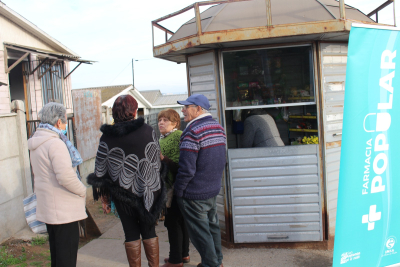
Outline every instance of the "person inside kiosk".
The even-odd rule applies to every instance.
[[[225,112],[227,132],[228,148],[271,147],[307,144],[318,144],[317,112],[314,86],[313,49],[311,44],[299,46],[255,49],[223,52],[223,59],[225,86]]]

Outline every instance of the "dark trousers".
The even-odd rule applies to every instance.
[[[114,200],[115,205],[122,224],[125,236],[125,242],[129,242],[139,240],[141,235],[143,240],[150,239],[156,237],[155,228],[155,224],[151,225],[146,224],[140,217],[137,211],[129,207],[129,212],[127,212],[126,207],[123,207],[118,201]]]
[[[77,221],[71,223],[56,225],[46,224],[47,230],[49,236],[49,240],[51,259],[51,267],[75,267],[77,262],[77,257],[79,242],[79,226]]]
[[[177,202],[185,220],[185,221],[191,241],[201,256],[203,266],[208,267],[217,267],[221,265],[223,257],[221,247],[221,237],[217,212],[216,201],[216,197],[204,200],[191,200],[177,197]]]
[[[189,256],[189,236],[186,225],[184,219],[180,210],[175,195],[171,203],[171,207],[166,209],[165,220],[164,224],[168,231],[168,235],[170,246],[169,258],[169,262],[173,264],[177,264],[182,263],[182,258]]]

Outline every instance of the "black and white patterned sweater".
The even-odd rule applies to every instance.
[[[87,177],[87,181],[93,188],[93,196],[96,201],[101,195],[110,194],[124,206],[127,212],[133,209],[137,211],[146,222],[154,224],[164,206],[166,197],[164,182],[167,172],[166,167],[162,166],[160,159],[160,147],[154,131],[151,127],[144,123],[143,117],[138,119],[113,125],[102,125],[100,129],[103,133],[100,141],[95,163],[95,171]]]

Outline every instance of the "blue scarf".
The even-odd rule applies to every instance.
[[[49,124],[45,123],[40,123],[38,127],[39,128],[47,129],[55,132],[58,134],[60,138],[65,144],[66,145],[70,155],[72,163],[72,167],[75,167],[81,164],[83,161],[78,151],[72,144],[69,140],[60,130]],[[81,181],[81,177],[78,170],[76,172],[78,177]]]

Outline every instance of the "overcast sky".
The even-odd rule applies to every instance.
[[[152,49],[152,40],[151,21],[184,8],[196,1],[186,0],[149,0],[145,1],[131,0],[1,0],[9,7],[33,23],[83,58],[96,61],[93,65],[81,65],[72,75],[72,81],[73,89],[101,86],[132,84],[132,71],[131,62],[133,58],[139,60],[134,64],[135,82],[135,87],[140,90],[160,89],[164,93],[187,93],[186,65],[153,58]],[[366,14],[387,0],[345,0],[345,3],[358,8]],[[177,30],[179,26],[194,16],[193,10],[170,20],[160,23],[173,31]],[[393,23],[392,4],[383,13],[379,14],[380,22],[389,24]],[[396,7],[399,23],[400,17],[400,7],[399,3]]]

